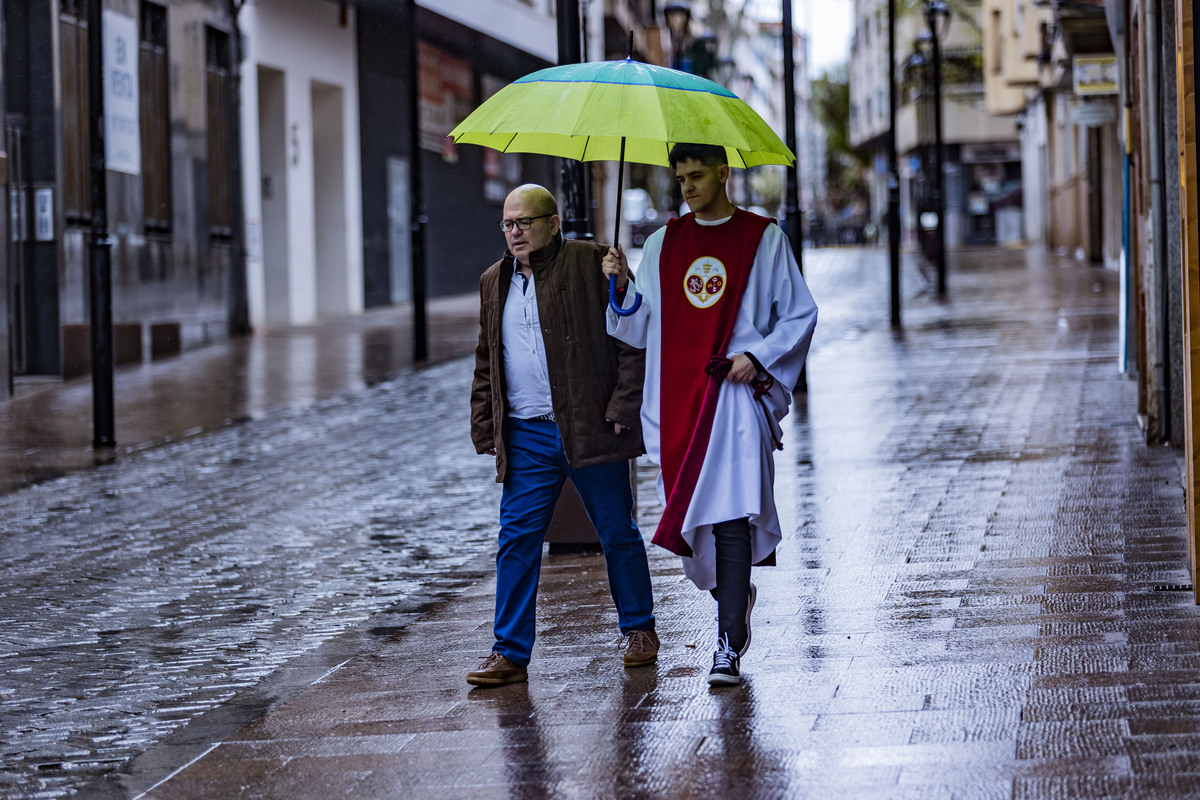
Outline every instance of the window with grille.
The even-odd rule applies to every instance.
[[[231,181],[230,81],[231,66],[229,34],[212,28],[206,28],[206,80],[209,201],[209,226],[212,237],[232,237],[232,206],[235,188]]]
[[[145,229],[153,231],[169,231],[171,224],[171,158],[169,112],[167,9],[159,4],[142,0],[140,9],[139,100],[141,147],[141,166]]]
[[[61,0],[59,22],[61,57],[61,76],[63,151],[63,174],[61,183],[65,212],[68,220],[87,221],[91,217],[90,135],[87,0]]]

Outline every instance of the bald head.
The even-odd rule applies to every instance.
[[[552,193],[543,186],[532,183],[528,183],[517,187],[509,194],[506,200],[506,206],[513,201],[518,201],[529,210],[534,211],[532,215],[543,214],[557,214],[558,210],[556,201]]]
[[[559,233],[559,220],[556,201],[552,193],[542,186],[530,183],[517,187],[508,195],[503,208],[504,219],[509,221],[530,220],[530,228],[522,230],[519,224],[512,227],[505,235],[509,250],[520,264],[527,267],[531,254],[549,245]]]

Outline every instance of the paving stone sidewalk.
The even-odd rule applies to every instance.
[[[715,637],[714,602],[682,579],[673,557],[651,554],[662,654],[656,666],[626,671],[616,648],[615,620],[599,557],[547,556],[541,584],[538,638],[528,684],[471,690],[462,677],[490,647],[491,583],[486,580],[439,604],[230,736],[212,738],[188,725],[89,793],[154,798],[471,798],[498,794],[516,798],[674,797],[911,799],[1180,798],[1200,796],[1200,613],[1177,584],[1186,583],[1183,501],[1177,453],[1143,444],[1135,417],[1136,385],[1116,371],[1116,274],[1030,251],[954,253],[949,298],[907,297],[903,332],[872,321],[886,318],[886,258],[879,253],[827,258],[814,264],[809,279],[822,310],[806,394],[798,397],[777,462],[777,494],[786,532],[778,568],[755,570],[759,594],[744,686],[711,691],[704,682]],[[660,509],[649,499],[654,470],[641,464],[640,521],[648,534]]]

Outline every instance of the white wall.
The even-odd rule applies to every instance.
[[[252,325],[313,323],[319,316],[340,316],[361,313],[363,306],[361,183],[355,15],[350,7],[344,27],[339,22],[340,6],[327,0],[252,0],[242,11],[241,26],[246,38],[242,103],[244,193],[249,242],[248,274]],[[284,223],[264,226],[263,180],[262,146],[276,148],[282,136],[284,147],[282,163],[287,174],[272,181]],[[282,74],[282,130],[260,131],[259,66]],[[340,163],[317,171],[313,161],[318,152],[329,153],[329,142],[340,140]],[[286,268],[286,277],[270,272]],[[332,174],[341,187],[329,185]]]
[[[1036,96],[1026,106],[1024,126],[1021,132],[1021,141],[1024,229],[1027,242],[1047,242],[1046,230],[1049,216],[1045,201],[1048,196],[1047,130],[1046,107],[1040,96]]]
[[[418,0],[418,5],[475,30],[553,63],[558,63],[557,42],[557,24],[554,16],[555,0],[532,0],[532,4],[516,0]],[[591,3],[589,14],[589,25],[603,14],[603,3]],[[596,49],[590,49],[589,60],[600,60]]]

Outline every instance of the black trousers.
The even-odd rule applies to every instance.
[[[714,524],[713,529],[715,540],[717,587],[710,592],[718,604],[718,640],[728,635],[728,645],[735,651],[740,651],[747,641],[746,618],[749,595],[751,564],[750,524],[747,517]]]

